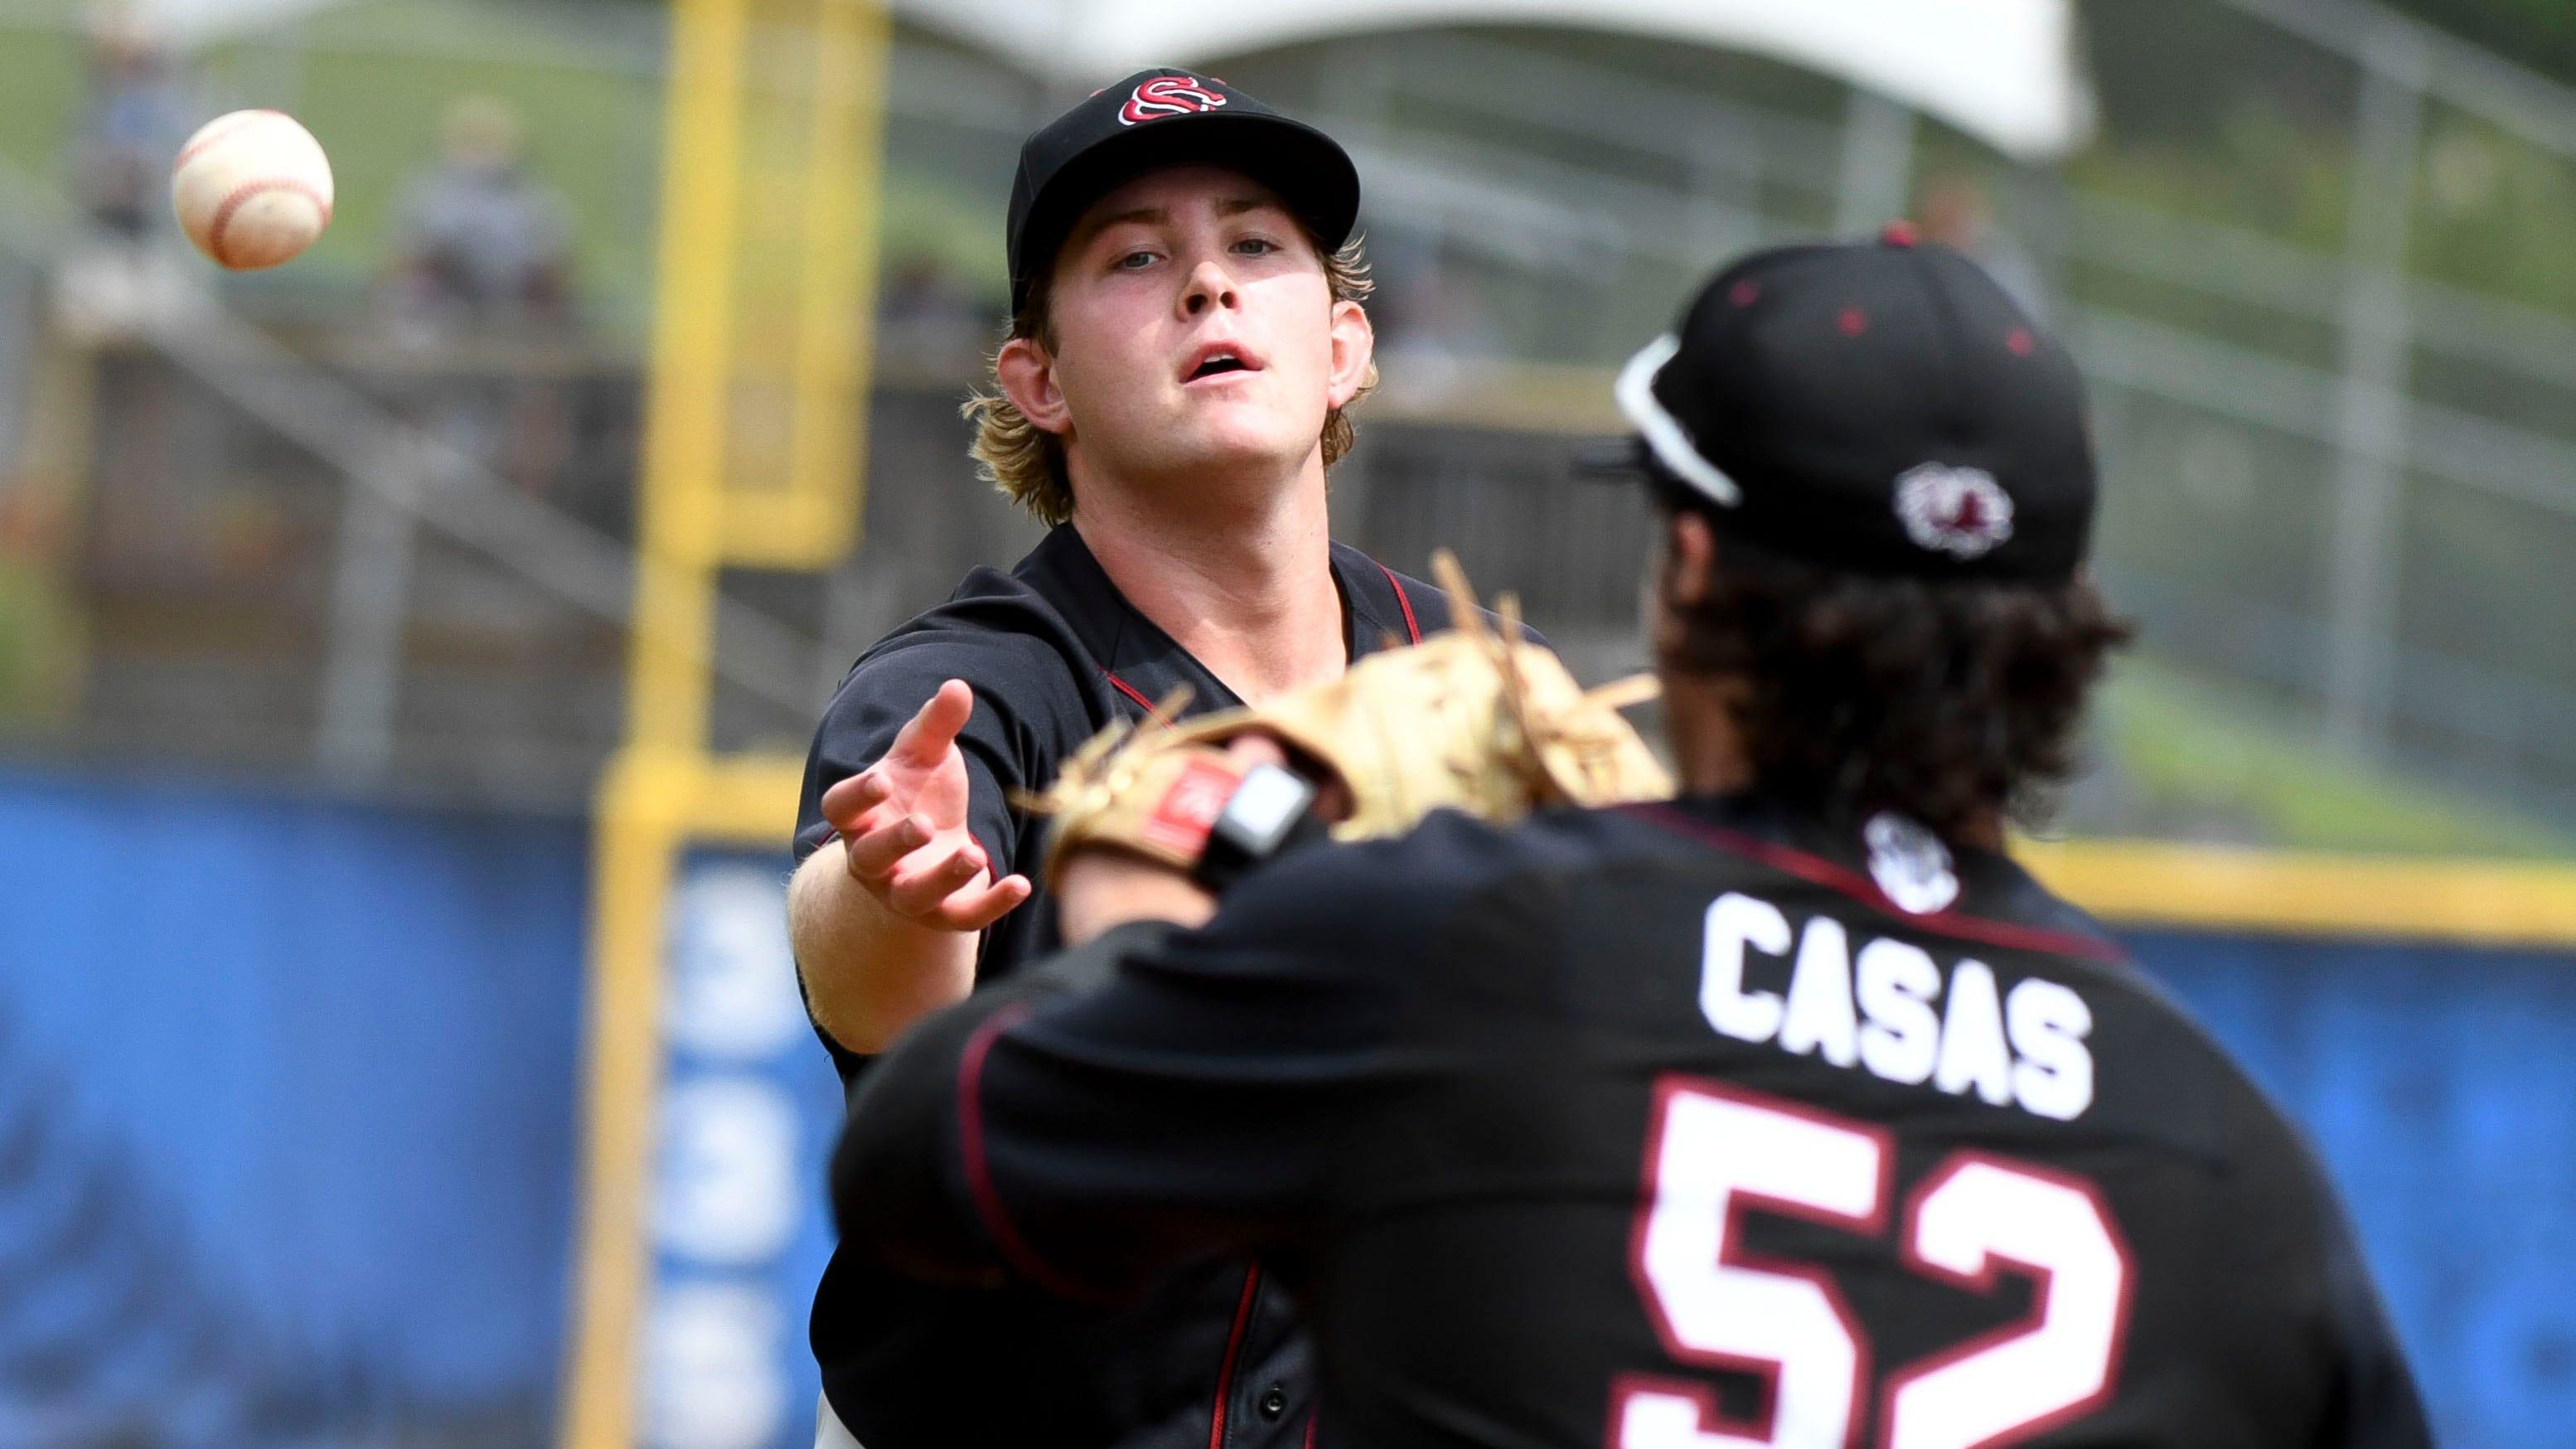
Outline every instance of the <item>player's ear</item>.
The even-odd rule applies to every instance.
[[[1357,301],[1337,300],[1332,305],[1330,370],[1328,376],[1329,407],[1344,408],[1374,382],[1374,331],[1365,309]]]
[[[1667,515],[1666,548],[1662,564],[1664,594],[1673,604],[1684,607],[1701,603],[1708,597],[1713,583],[1717,547],[1713,531],[1707,519],[1694,510],[1677,507]]]
[[[998,383],[1014,407],[1039,430],[1060,436],[1070,431],[1072,422],[1057,376],[1055,361],[1044,346],[1034,338],[1015,337],[1004,343],[995,360],[995,372]]]

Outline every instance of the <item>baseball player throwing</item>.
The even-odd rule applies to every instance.
[[[1335,678],[1356,658],[1449,622],[1447,599],[1329,538],[1324,472],[1352,442],[1346,411],[1374,381],[1366,273],[1353,232],[1360,192],[1352,162],[1333,140],[1213,78],[1154,69],[1107,87],[1027,139],[1008,212],[1013,323],[977,415],[976,454],[991,477],[1054,530],[1012,570],[975,570],[946,603],[903,625],[860,658],[819,725],[805,782],[790,897],[793,940],[809,1007],[847,1081],[907,1025],[1055,944],[1056,903],[1031,881],[1038,833],[1012,798],[1045,787],[1085,738],[1186,691],[1185,713],[1218,709]],[[1283,1297],[1249,1261],[1207,1266],[1150,1302],[1106,1315],[1019,1290],[939,1291],[878,1274],[845,1247],[819,1290],[812,1329],[830,1408],[871,1449],[1301,1444],[1310,1424],[1311,1373]]]

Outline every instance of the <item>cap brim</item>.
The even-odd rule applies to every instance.
[[[1573,469],[1577,476],[1596,481],[1611,482],[1633,482],[1643,480],[1648,474],[1647,451],[1641,439],[1631,436],[1598,440],[1580,445],[1573,454]]]
[[[1319,130],[1284,116],[1253,112],[1211,112],[1148,122],[1098,142],[1060,167],[1032,206],[1021,240],[1026,256],[1014,259],[1014,308],[1024,305],[1031,272],[1052,265],[1077,222],[1102,196],[1145,172],[1183,165],[1209,165],[1239,172],[1271,189],[1329,251],[1346,243],[1356,225],[1361,190],[1355,165],[1339,145]]]

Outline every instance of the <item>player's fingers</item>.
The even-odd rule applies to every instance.
[[[927,852],[934,857],[929,863],[910,866],[891,881],[886,892],[886,904],[902,914],[918,917],[932,915],[945,900],[974,880],[986,868],[981,852],[968,843],[945,853]]]
[[[845,838],[890,829],[913,815],[907,802],[900,800],[890,800],[871,809],[840,829]]]
[[[1348,819],[1356,810],[1356,800],[1348,785],[1338,779],[1329,779],[1319,783],[1319,792],[1312,808],[1319,817],[1328,822],[1337,823]]]
[[[940,923],[951,929],[962,931],[982,930],[1027,900],[1034,890],[1028,877],[1013,874],[978,892],[957,892],[944,903],[938,912]]]
[[[886,878],[904,858],[931,841],[933,833],[919,817],[900,817],[877,828],[846,837],[845,848],[851,873],[863,881],[878,885],[887,884]]]
[[[1234,763],[1247,767],[1257,764],[1271,764],[1286,767],[1289,762],[1285,749],[1277,740],[1266,733],[1254,732],[1238,736],[1228,742],[1226,753]]]
[[[899,798],[878,807],[862,817],[847,835],[895,830],[909,822],[915,827],[915,848],[936,839],[941,832],[940,826],[928,815],[913,810],[908,800]]]
[[[837,782],[823,793],[819,803],[823,818],[845,833],[864,828],[860,822],[865,814],[888,799],[892,791],[891,782],[878,772],[870,770]]]
[[[937,920],[940,903],[972,884],[984,873],[984,866],[961,851],[946,853],[923,851],[939,858],[921,869],[898,869],[886,885],[886,909],[920,920]]]
[[[921,769],[940,764],[972,713],[974,698],[971,688],[961,680],[947,680],[899,732],[889,751],[889,756]]]

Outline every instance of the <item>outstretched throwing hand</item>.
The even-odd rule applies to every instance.
[[[1029,898],[1033,885],[1016,873],[994,880],[991,860],[966,827],[971,791],[957,737],[973,714],[974,694],[962,680],[947,680],[900,731],[885,755],[866,770],[831,787],[821,798],[821,812],[843,840],[849,874],[891,912],[924,925],[959,931],[980,931]]]

